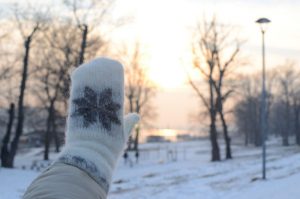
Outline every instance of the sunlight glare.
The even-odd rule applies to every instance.
[[[150,77],[160,88],[167,89],[174,89],[183,86],[185,83],[186,75],[180,61],[186,49],[187,44],[184,38],[188,38],[188,34],[185,27],[186,16],[181,11],[183,2],[179,1],[174,2],[169,0],[162,1],[154,0],[156,2],[150,1],[139,1],[139,9],[137,13],[137,27],[139,32],[140,38],[149,48],[150,55],[149,56],[149,72]]]
[[[160,136],[169,137],[176,137],[177,135],[177,134],[176,130],[172,129],[161,129],[160,131],[159,129],[159,134]]]

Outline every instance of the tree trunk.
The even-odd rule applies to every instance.
[[[247,146],[248,146],[249,142],[248,130],[245,131],[245,136],[244,145]]]
[[[138,126],[135,128],[136,134],[136,136],[134,140],[134,149],[138,155],[139,147],[138,149],[139,140],[140,126]],[[140,114],[140,108],[141,110],[140,103],[139,99],[136,99],[135,102],[135,112],[138,114]]]
[[[255,113],[256,117],[252,119],[255,121],[255,125],[254,130],[255,131],[254,136],[254,143],[256,147],[258,147],[262,146],[262,131],[260,123],[261,123],[261,117],[259,117],[261,114],[261,107],[258,102],[256,102],[253,108],[255,108]],[[258,109],[260,110],[257,110]]]
[[[52,131],[54,136],[55,146],[55,152],[58,153],[60,152],[60,142],[56,126],[56,120],[55,107],[54,107],[52,122],[51,121]]]
[[[138,147],[139,143],[139,139],[140,129],[138,125],[135,129],[136,135],[135,134],[134,145],[134,150],[138,152],[139,148]]]
[[[9,147],[8,147],[10,140],[12,126],[14,118],[15,108],[15,107],[14,103],[11,103],[10,106],[10,108],[8,112],[9,118],[7,126],[7,130],[2,142],[3,142],[3,145],[1,149],[1,160],[2,166],[7,168],[11,168],[13,167],[13,163],[12,158],[9,152]]]
[[[214,99],[214,95],[213,80],[211,79],[209,80],[210,96],[210,123],[211,121],[210,128],[210,139],[212,147],[212,156],[211,160],[214,161],[220,161],[220,152],[218,143],[217,138],[216,120],[216,109]],[[212,74],[210,77],[212,78]]]
[[[215,87],[215,89],[217,93],[217,106],[216,106],[221,119],[223,130],[224,137],[226,148],[226,159],[232,159],[231,150],[231,139],[228,134],[228,129],[226,121],[224,115],[223,110],[223,106],[222,93],[221,88],[222,90],[222,81],[223,73],[220,72],[222,76],[220,78],[219,86],[217,87]]]
[[[288,137],[286,134],[286,132],[283,132],[282,145],[285,146],[289,146],[289,142]]]
[[[136,163],[140,162],[139,161],[139,139],[140,129],[138,125],[135,129],[136,135],[134,141],[134,148],[136,160]]]
[[[125,149],[125,153],[127,153],[127,151],[131,151],[132,149],[132,144],[134,141],[133,136],[132,138],[132,134],[130,134],[127,144],[127,148]],[[133,107],[133,97],[132,93],[128,93],[130,94],[127,96],[129,103],[129,112],[134,112]],[[131,92],[130,90],[129,92]]]
[[[258,147],[262,146],[262,141],[261,137],[262,131],[260,128],[255,128],[257,129],[254,134],[255,134],[254,144],[257,148]]]
[[[295,128],[296,144],[299,145],[300,145],[300,131],[299,126],[300,128],[299,121],[299,108],[297,107],[295,107]]]
[[[88,29],[88,25],[84,24],[82,25],[80,25],[82,32],[82,39],[80,51],[79,56],[79,64],[77,65],[81,65],[84,61],[84,58],[86,46],[87,41]]]
[[[220,155],[219,146],[217,140],[217,132],[215,124],[215,122],[212,122],[210,126],[210,139],[212,147],[212,156],[211,160],[214,161],[220,161]]]
[[[24,45],[25,51],[25,53],[23,61],[23,67],[22,78],[20,88],[20,92],[18,104],[18,118],[15,136],[12,142],[10,151],[12,160],[12,168],[13,166],[13,161],[16,154],[18,148],[19,140],[23,132],[24,114],[24,98],[28,73],[29,54],[30,50],[31,39],[32,35],[26,38]]]
[[[53,114],[53,110],[54,106],[53,102],[51,102],[49,107],[48,108],[48,112],[47,125],[45,135],[44,156],[44,160],[49,160],[49,150],[50,144],[52,137],[52,130],[51,125],[52,127]]]
[[[221,119],[223,128],[224,138],[226,146],[226,159],[232,159],[231,148],[231,139],[228,134],[228,130],[225,118],[224,119],[224,115],[222,110],[219,110],[219,112]]]
[[[245,138],[244,142],[245,146],[248,146],[249,142],[249,121],[247,118],[245,125]],[[249,111],[248,113],[250,113]]]
[[[286,125],[284,130],[282,132],[282,145],[285,146],[289,146],[289,135],[290,131],[289,133],[290,129],[290,105],[288,99],[287,99],[286,105],[285,109],[286,108],[285,112],[286,116],[286,119],[285,124],[286,122],[285,126]]]

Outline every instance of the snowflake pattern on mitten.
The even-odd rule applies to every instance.
[[[75,105],[75,111],[71,115],[71,117],[82,117],[83,121],[83,127],[87,128],[91,125],[99,121],[103,128],[110,132],[113,123],[117,125],[122,125],[118,117],[117,112],[121,107],[118,103],[114,102],[112,96],[112,88],[106,88],[98,94],[94,90],[87,86],[85,86],[84,91],[84,97],[77,98],[72,101]]]

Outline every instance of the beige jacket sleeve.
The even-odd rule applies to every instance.
[[[106,194],[99,184],[83,171],[73,166],[62,163],[55,163],[46,170],[36,179],[32,183],[28,188],[23,197],[23,199],[106,199]]]

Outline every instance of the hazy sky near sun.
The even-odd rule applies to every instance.
[[[253,22],[260,17],[268,17],[272,21],[266,35],[267,55],[267,60],[269,65],[275,65],[283,59],[298,59],[300,35],[300,26],[298,26],[300,19],[300,1],[292,0],[288,1],[270,0],[255,1],[257,0],[240,1],[236,0],[150,0],[126,0],[118,2],[121,9],[135,15],[135,20],[131,26],[127,30],[128,35],[132,37],[137,38],[148,48],[149,56],[149,64],[152,70],[153,78],[165,87],[177,87],[184,81],[185,75],[181,65],[185,63],[185,58],[189,53],[192,28],[196,23],[204,17],[209,18],[215,14],[221,23],[235,26],[240,33],[240,38],[244,39],[247,41],[242,50],[244,54],[250,57],[251,61],[251,65],[255,66],[260,62],[261,36],[257,25]],[[171,71],[178,78],[176,82],[172,83],[168,83],[164,77]]]
[[[135,21],[131,24],[127,30],[127,34],[122,34],[123,39],[128,33],[128,38],[133,40],[137,38],[143,43],[149,53],[147,63],[150,70],[151,78],[162,87],[155,101],[158,111],[157,125],[163,127],[175,128],[180,127],[189,126],[189,115],[199,107],[199,103],[186,83],[186,75],[184,67],[189,67],[190,43],[192,27],[200,20],[204,17],[208,19],[215,14],[220,23],[232,25],[239,31],[240,38],[247,40],[242,49],[242,54],[249,59],[249,64],[245,70],[254,71],[261,69],[261,34],[258,26],[254,21],[263,16],[269,18],[272,22],[269,26],[266,35],[266,60],[268,68],[276,66],[283,63],[286,59],[293,60],[300,65],[300,26],[298,25],[300,21],[300,0],[294,0],[222,0],[125,0],[118,3],[120,12],[127,12],[135,16]]]
[[[124,41],[128,41],[135,42],[137,39],[145,49],[146,56],[145,63],[149,68],[151,77],[161,88],[154,102],[157,109],[158,116],[156,120],[156,126],[167,128],[175,128],[189,126],[189,115],[199,107],[199,103],[186,83],[186,75],[184,67],[190,67],[190,60],[191,36],[192,28],[197,22],[205,17],[209,20],[215,14],[219,22],[234,26],[239,32],[239,36],[247,41],[242,48],[242,54],[248,58],[250,62],[246,70],[253,71],[260,69],[261,65],[261,34],[255,20],[261,17],[266,17],[272,20],[266,34],[266,56],[267,67],[275,67],[288,59],[293,60],[300,64],[300,0],[118,0],[113,14],[118,15],[130,15],[134,17],[134,21],[114,34],[116,46]],[[14,0],[0,0],[1,8],[10,2],[17,2]],[[61,1],[55,0],[56,3]]]

